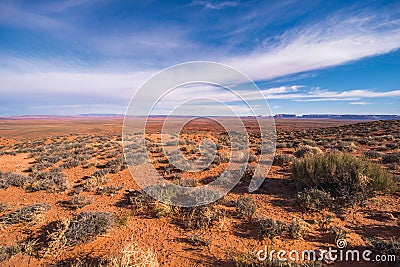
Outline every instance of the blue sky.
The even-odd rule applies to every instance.
[[[11,1],[1,0],[0,8],[0,115],[48,114],[63,115],[72,115],[84,113],[123,113],[133,94],[141,84],[153,74],[169,66],[188,61],[215,61],[234,67],[250,77],[260,87],[273,113],[285,113],[306,114],[312,113],[355,114],[400,114],[400,1],[284,1],[213,1],[209,0],[177,1],[145,1],[77,0],[43,1]],[[208,89],[202,92],[202,97],[219,97],[220,91]],[[193,91],[182,90],[181,94],[192,95]],[[207,108],[209,112],[218,115],[217,109]],[[175,103],[168,102],[160,110]],[[257,114],[267,114],[260,109]]]

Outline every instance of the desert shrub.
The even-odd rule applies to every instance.
[[[38,191],[42,190],[50,192],[61,192],[66,190],[67,188],[67,183],[66,178],[64,174],[60,172],[55,172],[51,171],[49,172],[34,172],[30,174],[31,177],[35,179],[29,187],[30,192],[31,191]]]
[[[84,190],[89,191],[93,190],[99,186],[102,185],[106,184],[108,182],[108,178],[107,176],[109,173],[109,169],[102,169],[94,172],[89,178],[85,180],[85,182],[83,186]]]
[[[385,145],[385,146],[393,150],[394,149],[395,149],[399,148],[399,144],[397,143],[388,143],[386,144]]]
[[[105,195],[109,195],[114,194],[121,190],[122,188],[122,186],[107,186],[103,187],[99,187],[97,190],[97,194]]]
[[[358,143],[362,145],[365,145],[369,143],[371,141],[367,138],[361,138],[357,140]]]
[[[316,147],[317,145],[315,141],[310,139],[302,139],[301,142],[304,146],[307,146]]]
[[[114,159],[113,159],[109,161],[105,164],[105,167],[108,168],[109,172],[112,173],[116,173],[127,168],[125,162],[124,158],[123,157],[119,157]]]
[[[287,143],[278,142],[276,145],[276,148],[287,148]]]
[[[93,256],[90,254],[80,255],[80,257],[69,258],[58,262],[53,266],[87,267],[153,267],[158,267],[159,265],[157,257],[156,252],[151,249],[144,249],[138,246],[135,241],[130,241],[121,251],[112,254],[108,256]]]
[[[256,202],[250,196],[246,197],[245,196],[241,196],[236,202],[236,212],[239,217],[247,217],[251,218],[254,214],[256,212],[257,206]]]
[[[319,226],[321,230],[325,231],[329,229],[329,227],[332,222],[333,217],[331,215],[327,215],[323,214],[321,218],[317,221],[318,225]]]
[[[88,205],[92,203],[92,198],[86,198],[85,196],[81,196],[75,195],[67,202],[67,206],[72,209],[78,209]]]
[[[379,158],[381,155],[381,153],[377,151],[373,150],[367,150],[369,151],[365,151],[364,154],[366,157],[371,158]]]
[[[154,204],[155,200],[148,195],[143,191],[135,190],[136,191],[128,192],[130,193],[126,196],[128,204],[130,204],[132,207],[134,214],[140,214],[149,212],[151,210],[151,206]]]
[[[10,205],[8,203],[4,202],[3,202],[1,203],[0,204],[0,212],[4,212],[9,210],[10,209]]]
[[[45,213],[50,209],[50,205],[46,203],[38,203],[32,205],[26,206],[20,209],[0,217],[0,226],[2,225],[4,226],[13,224],[26,223],[34,223],[32,224],[39,223],[44,217]]]
[[[322,150],[320,148],[312,146],[305,145],[303,146],[298,147],[294,153],[294,155],[298,158],[304,157],[308,155],[312,155],[321,154],[322,152]]]
[[[127,153],[126,156],[126,160],[128,165],[132,165],[136,166],[141,164],[145,162],[148,158],[148,157],[147,153]],[[160,147],[161,151],[159,152],[162,152],[162,147],[161,149]]]
[[[282,166],[287,164],[293,161],[294,157],[292,155],[284,154],[279,154],[275,156],[272,164],[276,166]]]
[[[348,232],[346,230],[339,226],[334,225],[333,227],[332,225],[329,231],[334,237],[334,239],[335,241],[339,239],[341,239],[345,240],[347,237]]]
[[[82,243],[88,242],[94,239],[97,235],[104,234],[114,223],[114,219],[112,213],[102,212],[96,212],[89,211],[78,214],[70,220],[67,230],[65,232],[65,236],[68,246],[72,246],[77,244]]]
[[[305,188],[304,190],[297,193],[296,200],[297,204],[304,208],[308,210],[315,210],[317,211],[322,209],[331,205],[333,200],[329,192],[326,192],[322,190],[312,188],[312,189]]]
[[[180,186],[187,187],[196,187],[197,185],[197,180],[192,178],[187,178],[185,179],[179,179],[175,181],[175,185],[176,184]]]
[[[33,179],[31,177],[21,174],[12,172],[8,172],[0,175],[0,188],[7,188],[11,186],[19,187],[24,189],[28,187],[31,183]]]
[[[87,211],[76,215],[71,219],[66,219],[49,224],[45,232],[42,237],[38,239],[40,246],[39,253],[40,257],[57,256],[68,247],[74,246],[78,244],[92,241],[98,235],[106,233],[110,227],[114,225],[114,218],[111,213],[103,212],[97,212]]]
[[[386,164],[393,163],[400,163],[400,153],[393,153],[389,154],[386,154],[382,156],[382,163]]]
[[[211,244],[211,240],[209,239],[203,238],[205,237],[201,234],[190,234],[188,238],[194,246],[209,246]]]
[[[62,158],[60,156],[56,155],[47,155],[46,153],[42,153],[41,152],[40,157],[36,158],[36,161],[39,163],[48,162],[54,164],[61,160]]]
[[[379,239],[374,239],[370,240],[371,243],[373,247],[373,250],[378,253],[388,255],[395,255],[399,257],[400,255],[400,240],[397,239],[393,237],[388,240],[387,241]]]
[[[287,230],[289,237],[293,239],[297,239],[301,238],[303,233],[303,229],[302,225],[299,220],[300,219],[294,218],[291,223],[287,226]]]
[[[392,192],[396,190],[396,185],[391,174],[376,164],[362,158],[358,158],[348,154],[337,152],[332,152],[324,154],[311,156],[295,161],[292,167],[292,174],[291,179],[299,193],[306,189],[318,189],[330,194],[334,199],[334,203],[349,204],[361,201],[378,191],[383,192]]]
[[[74,168],[80,165],[80,161],[73,159],[67,159],[67,160],[59,166],[64,169],[69,169]]]
[[[7,260],[21,252],[22,250],[21,246],[17,245],[12,245],[10,246],[0,246],[0,263],[6,260]]]
[[[355,143],[354,142],[344,141],[343,142],[339,142],[337,146],[337,149],[343,152],[351,152],[355,151],[355,150],[357,147]]]
[[[182,224],[185,228],[194,229],[205,229],[210,227],[220,220],[223,215],[222,213],[211,205],[205,205],[207,206],[202,206],[186,208],[182,208],[180,215],[183,216],[182,220]]]
[[[267,218],[269,219],[260,219],[258,223],[259,225],[259,234],[261,238],[265,238],[273,239],[274,237],[282,235],[284,230],[284,225],[281,221],[277,220],[276,221],[271,218]]]

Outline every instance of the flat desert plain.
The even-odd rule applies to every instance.
[[[136,161],[146,152],[158,172],[172,183],[192,187],[209,183],[224,171],[229,161],[229,138],[222,126],[207,119],[194,120],[184,126],[180,134],[170,138],[178,138],[180,151],[189,159],[200,156],[199,144],[204,140],[211,140],[216,144],[217,154],[209,167],[198,173],[180,171],[170,165],[163,151],[160,134],[163,118],[151,118],[146,124],[146,145],[135,144],[134,151],[125,159],[122,147],[122,117],[49,117],[27,118],[0,118],[0,266],[293,266],[274,261],[262,262],[257,259],[256,252],[267,247],[271,250],[318,250],[337,246],[337,240],[345,240],[347,249],[371,250],[374,254],[399,255],[400,217],[400,192],[398,188],[400,169],[400,121],[354,121],[311,119],[276,119],[276,154],[271,156],[272,167],[261,187],[250,194],[247,189],[260,153],[260,135],[253,118],[243,119],[250,140],[250,153],[245,174],[235,188],[222,199],[202,207],[181,208],[158,202],[150,198],[139,188],[128,169],[126,160]],[[301,266],[316,266],[332,262],[328,256],[319,261],[294,261]],[[344,262],[335,262],[336,266],[343,266]]]

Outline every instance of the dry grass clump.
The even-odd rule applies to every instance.
[[[159,265],[156,252],[150,248],[144,249],[138,246],[136,242],[131,242],[125,246],[123,250],[122,250],[116,255],[109,258],[104,266],[109,267],[131,267],[135,266],[139,267],[158,267]]]
[[[53,223],[50,230],[48,230],[44,237],[43,250],[43,256],[58,256],[63,250],[65,248],[92,241],[98,235],[106,233],[109,228],[114,224],[114,218],[112,213],[87,211],[88,212],[83,212],[76,215],[70,220],[66,219]]]
[[[319,190],[330,195],[334,204],[339,204],[343,205],[357,203],[366,199],[376,192],[393,192],[398,189],[392,175],[377,164],[363,158],[358,158],[349,154],[337,152],[329,152],[329,153],[310,156],[295,161],[292,167],[292,174],[291,179],[298,192],[309,193],[317,193],[311,190]]]
[[[37,203],[32,205],[26,206],[20,209],[0,217],[0,226],[4,226],[9,225],[21,223],[34,223],[32,224],[39,223],[43,219],[46,212],[50,209],[50,205],[46,203]]]
[[[204,229],[209,228],[215,224],[220,221],[220,219],[224,216],[219,210],[214,207],[210,205],[195,207],[187,208],[182,208],[180,214],[181,220],[183,227],[191,229]]]
[[[136,242],[131,241],[120,251],[112,255],[103,257],[94,257],[89,254],[79,258],[71,258],[57,263],[56,267],[57,266],[84,267],[158,267],[159,264],[156,252],[152,248],[145,249],[138,246]]]
[[[110,172],[108,169],[102,169],[94,172],[91,177],[88,178],[83,186],[85,191],[89,191],[93,190],[99,186],[107,183],[109,179],[107,177]]]
[[[238,216],[241,217],[245,217],[250,218],[253,216],[257,209],[257,203],[249,196],[247,197],[243,196],[242,196],[237,200],[236,205],[236,211]]]

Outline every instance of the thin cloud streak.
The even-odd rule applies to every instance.
[[[228,58],[224,62],[241,70],[255,80],[266,80],[282,76],[339,65],[371,56],[387,53],[400,48],[400,20],[396,20],[388,22],[381,22],[375,17],[364,15],[356,17],[345,18],[337,16],[329,19],[325,22],[320,21],[313,25],[308,27],[291,30],[285,33],[281,38],[281,44],[271,48],[261,48],[251,54]]]

